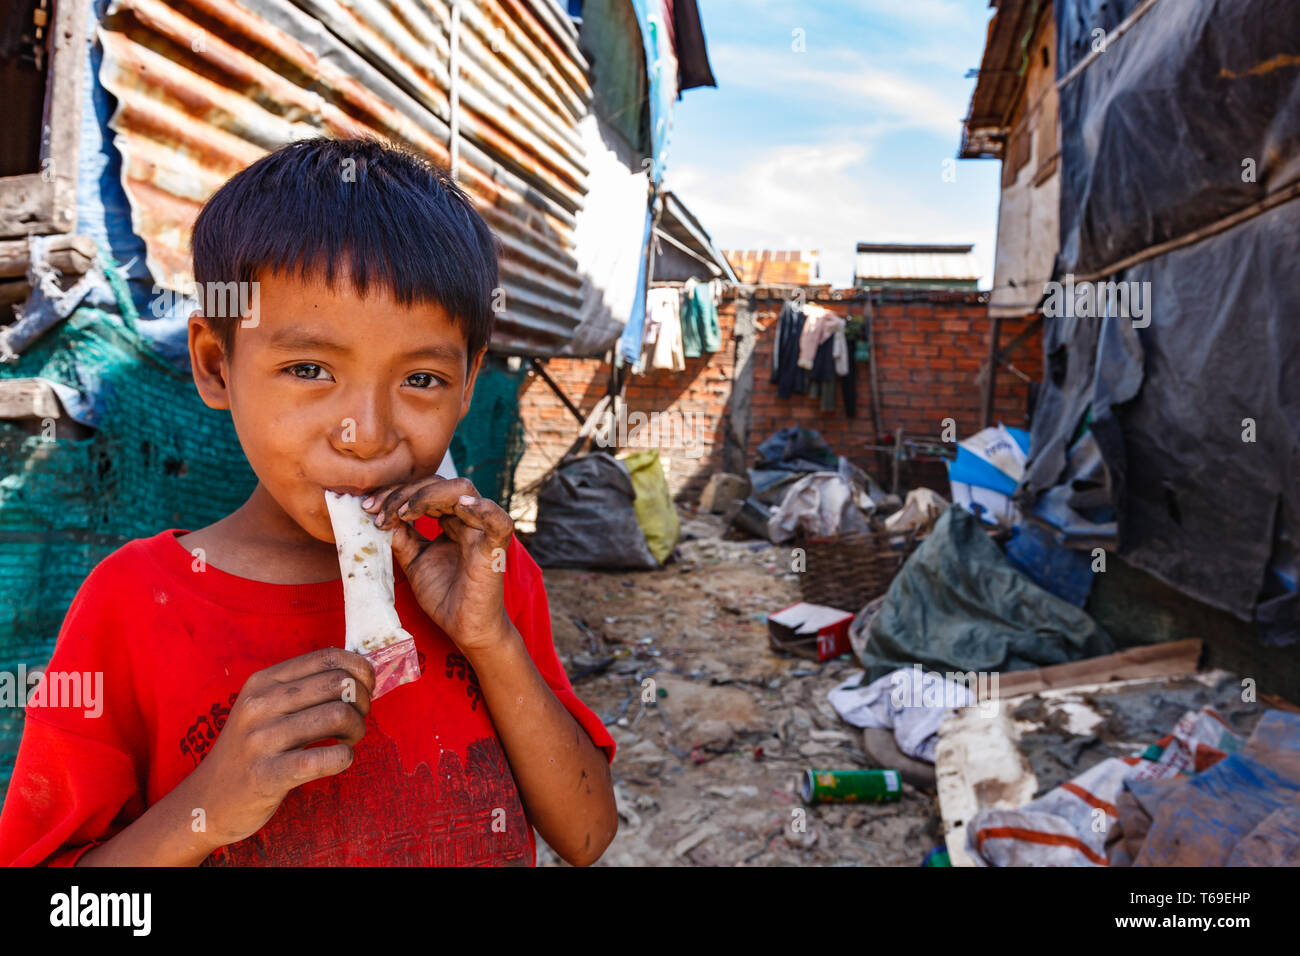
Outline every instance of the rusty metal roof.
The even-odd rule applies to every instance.
[[[411,147],[449,168],[451,3],[439,0],[114,0],[98,32],[104,52],[99,81],[118,99],[111,121],[135,231],[146,242],[148,267],[160,285],[178,290],[190,277],[190,231],[202,203],[230,176],[286,142],[307,137],[375,135]],[[501,268],[508,309],[499,316],[492,347],[500,352],[544,356],[562,349],[577,322],[580,280],[573,249],[573,229],[585,192],[586,171],[577,125],[591,105],[590,71],[572,24],[550,0],[484,0],[459,7],[458,179],[503,245]]]
[[[959,156],[963,158],[1001,158],[1011,113],[1024,82],[1028,42],[1041,18],[1054,16],[1052,0],[991,0],[990,5],[997,10],[988,25],[986,42],[968,114],[963,124],[963,136]]]

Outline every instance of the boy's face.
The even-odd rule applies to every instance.
[[[360,494],[381,486],[431,476],[442,462],[456,426],[469,408],[473,386],[485,349],[469,358],[465,333],[436,305],[401,306],[387,289],[372,286],[364,299],[357,296],[348,277],[337,275],[333,290],[318,276],[306,282],[297,276],[261,274],[254,314],[245,323],[236,318],[233,356],[226,356],[210,327],[198,313],[191,317],[190,346],[196,384],[209,407],[229,408],[241,445],[262,489],[298,527],[320,541],[334,542],[324,495],[326,489]]]

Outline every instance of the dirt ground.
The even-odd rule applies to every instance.
[[[778,654],[769,648],[765,615],[799,600],[797,585],[782,552],[763,541],[723,539],[720,517],[685,517],[677,557],[655,572],[611,572],[547,569],[544,573],[557,649],[580,698],[604,719],[619,747],[613,767],[621,830],[597,866],[917,865],[941,840],[935,796],[905,785],[897,803],[805,806],[796,790],[803,770],[871,767],[858,730],[842,722],[826,700],[826,693],[857,668],[849,659],[819,663]],[[565,865],[538,838],[538,865]],[[647,690],[657,702],[642,706]]]

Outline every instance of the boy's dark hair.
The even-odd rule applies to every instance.
[[[386,287],[400,304],[433,303],[443,307],[466,334],[469,361],[491,338],[495,316],[491,303],[499,282],[499,243],[462,189],[441,169],[419,154],[369,138],[335,140],[315,138],[292,142],[262,158],[229,179],[206,203],[195,221],[192,240],[194,274],[200,292],[234,282],[251,283],[261,270],[307,276],[321,271],[331,289],[340,263],[346,262],[356,292],[363,297],[371,285]],[[232,353],[239,315],[209,316],[228,356]]]

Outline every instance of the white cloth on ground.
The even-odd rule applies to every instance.
[[[940,724],[951,709],[975,703],[975,695],[971,689],[936,672],[926,674],[918,665],[899,669],[864,687],[856,687],[866,672],[859,670],[828,693],[828,701],[846,722],[856,727],[893,729],[899,749],[908,756],[933,763]]]

